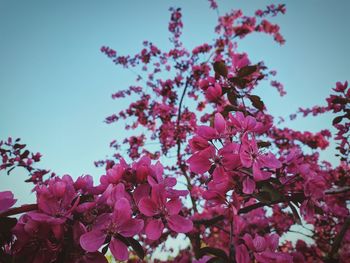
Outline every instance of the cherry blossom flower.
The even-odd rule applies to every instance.
[[[142,214],[152,218],[148,220],[145,229],[146,234],[148,238],[154,240],[158,239],[161,235],[165,224],[172,230],[178,233],[186,233],[192,230],[193,224],[191,220],[185,218],[179,214],[182,207],[182,203],[178,198],[167,200],[164,188],[158,185],[154,185],[152,188],[152,192],[151,197],[144,197],[139,201],[138,206]]]
[[[256,181],[265,180],[271,177],[271,172],[262,171],[261,168],[266,168],[275,169],[281,167],[281,162],[277,160],[275,156],[271,152],[264,154],[258,149],[256,141],[254,137],[250,140],[246,134],[242,139],[242,145],[240,151],[240,158],[243,166],[248,168],[252,167],[253,176]]]
[[[142,230],[144,225],[143,220],[131,218],[132,213],[129,202],[126,198],[120,198],[115,204],[114,210],[112,214],[103,214],[98,218],[93,226],[92,230],[84,234],[80,238],[80,243],[83,249],[89,252],[95,252],[104,244],[107,237],[111,237],[111,240],[109,244],[109,247],[114,257],[119,260],[124,260],[128,259],[128,251],[127,247],[123,241],[117,236],[126,237],[131,237],[137,234]]]
[[[16,202],[17,200],[12,197],[14,197],[12,192],[10,191],[2,191],[4,192],[0,192],[0,212],[4,211],[8,209],[13,206]]]

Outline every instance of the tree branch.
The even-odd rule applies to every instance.
[[[202,224],[208,226],[213,225],[222,220],[226,218],[225,217],[224,215],[221,215],[214,217],[210,219],[205,219],[193,220],[193,223],[196,224]]]
[[[37,204],[28,204],[19,207],[11,208],[1,213],[0,212],[0,217],[5,217],[13,215],[20,214],[22,213],[31,211],[39,209]]]
[[[194,212],[198,212],[198,211],[195,200],[191,194],[192,184],[191,186],[190,178],[183,163],[181,153],[181,149],[180,128],[180,122],[181,118],[182,108],[183,101],[189,85],[191,78],[192,77],[187,77],[184,89],[181,96],[178,109],[177,122],[176,128],[177,134],[177,158],[178,164],[185,178],[187,183],[187,187],[190,192],[190,196],[192,205]]]
[[[350,187],[348,186],[343,186],[345,187],[333,188],[325,191],[326,196],[327,195],[340,194],[345,193],[350,191]]]
[[[336,236],[331,248],[331,250],[328,256],[329,261],[330,260],[334,259],[334,258],[338,251],[341,245],[341,243],[350,225],[350,217],[349,217],[345,220],[344,224],[341,229],[337,236]]]

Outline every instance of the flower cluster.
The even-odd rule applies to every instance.
[[[316,106],[310,109],[299,109],[304,116],[330,112],[337,115],[333,120],[340,162],[334,165],[320,159],[318,152],[330,146],[331,131],[325,129],[318,132],[300,131],[277,125],[262,97],[255,95],[255,88],[264,80],[268,80],[281,96],[285,95],[283,85],[275,79],[276,71],[269,69],[262,61],[252,62],[247,53],[238,50],[239,40],[256,31],[270,35],[281,45],[285,42],[279,27],[267,19],[286,12],[285,5],[269,5],[266,10],[257,10],[253,16],[244,16],[241,10],[234,10],[220,17],[216,1],[209,0],[210,5],[218,14],[217,36],[212,43],[205,43],[190,49],[185,48],[181,40],[183,26],[181,8],[172,8],[169,25],[171,49],[163,51],[150,41],[144,41],[142,49],[134,55],[121,56],[112,48],[105,46],[100,49],[114,64],[137,71],[136,84],[114,93],[112,99],[130,99],[128,107],[105,118],[108,124],[123,121],[129,137],[111,141],[110,145],[116,152],[106,160],[95,161],[96,166],[105,166],[105,172],[95,184],[92,176],[84,175],[74,179],[68,175],[59,176],[46,170],[35,168],[41,157],[39,153],[32,153],[16,140],[0,141],[0,170],[9,173],[17,167],[25,168],[30,176],[27,182],[34,183],[35,203],[14,207],[16,200],[11,191],[0,191],[0,262],[107,262],[106,253],[110,252],[116,260],[132,262],[149,262],[155,249],[171,250],[165,245],[170,238],[185,238],[186,249],[181,249],[175,257],[164,262],[235,262],[239,263],[260,262],[302,263],[307,262],[348,262],[350,242],[350,215],[348,207],[350,198],[349,132],[350,90],[347,82],[337,83],[325,106]],[[299,238],[296,242],[279,240],[294,231],[293,226],[311,224],[309,228],[303,226],[299,234],[314,239],[312,245]],[[127,157],[120,151],[126,146]],[[178,181],[186,187],[180,191]]]
[[[123,160],[118,163],[107,166],[106,174],[101,176],[100,185],[94,186],[92,177],[88,175],[80,177],[75,181],[67,174],[61,178],[56,176],[38,185],[34,188],[37,198],[36,205],[20,207],[23,211],[28,210],[28,212],[19,218],[17,225],[13,229],[13,237],[6,242],[17,251],[11,254],[15,260],[23,262],[50,262],[59,260],[79,262],[88,258],[100,262],[107,262],[99,249],[103,246],[105,251],[109,248],[114,257],[119,260],[129,259],[128,246],[133,247],[139,256],[143,257],[144,251],[134,237],[137,236],[150,246],[163,235],[167,236],[173,233],[187,233],[192,230],[193,224],[191,220],[184,217],[182,213],[187,213],[179,197],[188,195],[187,190],[177,190],[173,188],[178,181],[173,177],[164,177],[163,166],[158,162],[153,165],[148,157],[144,157],[130,165]],[[6,219],[13,212],[10,208],[16,201],[10,191],[0,192],[0,219]],[[38,249],[37,254],[32,254],[32,249]],[[168,230],[163,234],[164,228]],[[31,260],[25,261],[26,257]]]

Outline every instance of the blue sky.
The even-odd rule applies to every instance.
[[[68,173],[74,177],[88,173],[97,176],[102,172],[93,166],[93,161],[103,158],[109,153],[108,143],[115,138],[123,138],[126,134],[116,125],[106,125],[103,121],[106,116],[119,111],[124,104],[110,99],[112,93],[133,83],[134,75],[116,67],[98,49],[104,44],[116,49],[121,55],[139,51],[143,40],[149,40],[162,48],[168,47],[168,36],[167,27],[169,16],[168,7],[173,6],[183,7],[184,27],[183,41],[190,49],[213,38],[213,29],[217,16],[209,7],[206,0],[112,1],[26,1],[0,0],[0,99],[0,138],[19,137],[34,151],[40,151],[43,155],[42,168],[48,168],[60,174]],[[297,0],[287,2],[287,14],[272,20],[280,25],[287,42],[282,47],[272,41],[271,37],[260,35],[251,36],[240,42],[240,50],[247,51],[253,61],[264,60],[269,67],[278,70],[277,79],[284,83],[288,94],[281,100],[273,88],[263,85],[257,90],[273,114],[286,117],[300,106],[310,106],[323,102],[336,81],[343,81],[350,78],[350,57],[348,48],[350,37],[350,1],[312,0],[305,1]],[[24,174],[17,169],[9,178],[3,173],[0,177],[0,190],[12,189],[22,203],[34,199],[29,194],[30,186],[23,183]],[[241,8],[248,15],[270,3],[283,3],[279,1],[244,0],[219,1],[221,15],[233,8]],[[316,118],[300,119],[289,124],[296,129],[316,131],[330,126],[331,115]],[[335,161],[331,150],[322,154],[324,159]]]

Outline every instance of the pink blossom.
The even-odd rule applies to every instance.
[[[290,254],[275,251],[278,246],[279,238],[277,234],[266,235],[264,237],[257,235],[253,239],[250,234],[246,234],[242,237],[247,247],[253,251],[254,251],[254,255],[255,259],[259,262],[265,263],[274,262],[293,263],[293,258]]]
[[[61,178],[57,177],[50,180],[47,185],[38,185],[35,189],[37,196],[37,200],[39,211],[31,212],[30,213],[31,218],[38,221],[45,221],[50,222],[54,224],[60,224],[64,223],[67,219],[71,217],[72,213],[77,206],[79,202],[79,198],[74,188],[74,183],[72,179],[69,175],[66,175]]]
[[[271,153],[262,154],[259,150],[257,144],[254,137],[250,140],[246,134],[242,139],[242,144],[240,152],[240,158],[243,166],[248,168],[252,167],[253,171],[253,176],[256,181],[264,180],[270,178],[271,174],[270,172],[262,171],[261,168],[268,168],[275,169],[281,167],[281,162],[277,160],[275,156]]]
[[[109,247],[114,257],[118,260],[124,260],[128,259],[128,252],[127,245],[125,245],[121,239],[117,237],[119,235],[123,237],[131,237],[139,233],[143,228],[144,224],[143,220],[131,218],[132,213],[130,205],[128,200],[124,198],[120,198],[115,204],[114,210],[112,214],[103,214],[98,217],[91,231],[84,234],[80,237],[80,243],[83,249],[89,252],[94,252],[98,250],[105,242],[107,236],[111,236],[111,240],[109,244]]]
[[[142,214],[150,218],[147,223],[145,229],[146,234],[148,238],[154,240],[158,239],[161,235],[164,228],[164,222],[172,230],[178,233],[186,233],[192,230],[193,226],[192,221],[183,217],[179,215],[179,213],[182,207],[182,203],[178,198],[167,200],[166,195],[164,188],[158,185],[154,185],[152,189],[151,197],[144,197],[139,201],[138,206]]]
[[[196,133],[203,138],[208,141],[208,140],[217,139],[224,137],[225,137],[226,129],[226,121],[220,113],[216,113],[214,117],[214,129],[213,127],[205,126],[198,126],[197,129]]]
[[[209,102],[213,102],[218,100],[221,96],[222,94],[222,89],[220,85],[216,83],[214,86],[209,86],[206,91],[205,94],[205,96]]]
[[[4,211],[8,209],[13,206],[16,202],[17,200],[12,197],[14,197],[12,192],[10,191],[2,191],[4,192],[0,192],[0,212]]]
[[[216,151],[214,147],[215,146],[209,146],[209,147],[192,155],[187,161],[189,163],[191,171],[195,173],[202,174],[208,171],[212,165],[215,161],[216,155]]]
[[[229,114],[230,125],[231,125],[238,131],[242,134],[246,132],[258,132],[258,133],[262,131],[263,125],[259,122],[257,122],[255,118],[251,116],[246,116],[241,112],[239,111],[234,114],[236,115]]]

